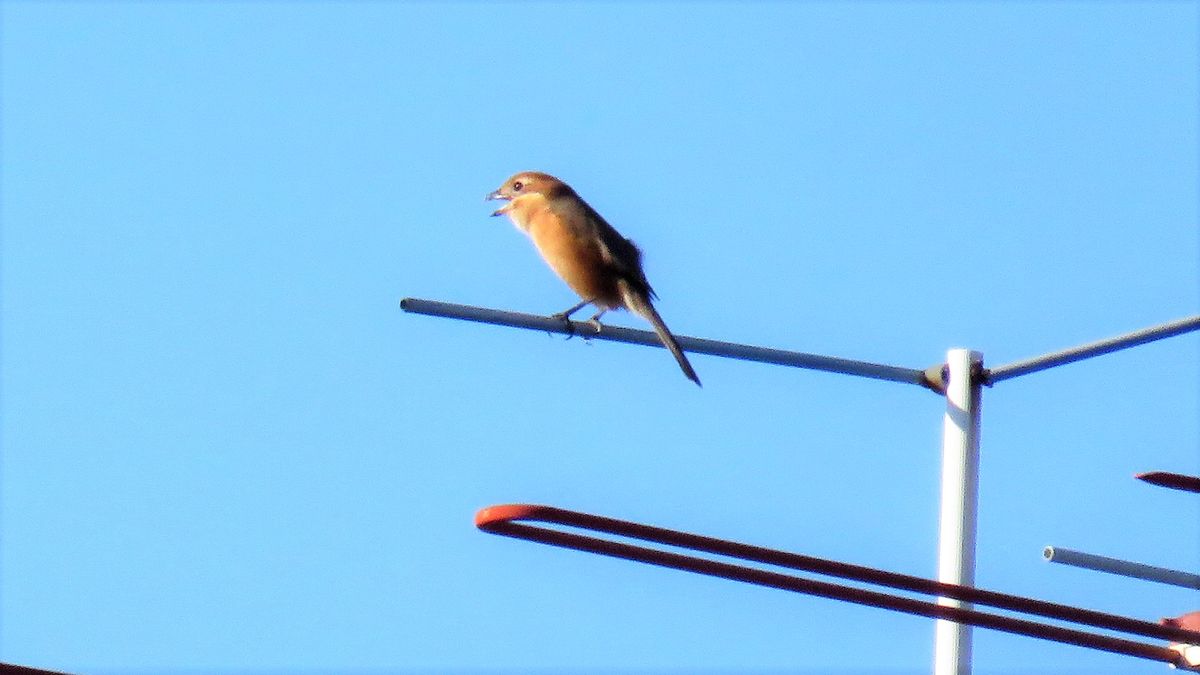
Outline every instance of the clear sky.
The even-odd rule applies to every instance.
[[[406,295],[548,315],[577,300],[483,196],[519,169],[558,174],[641,248],[666,323],[679,333],[925,369],[956,347],[976,348],[994,366],[1200,312],[1198,6],[1194,2],[794,3],[2,2],[1,349],[0,660],[78,672],[679,672],[925,673],[932,659],[931,621],[481,534],[471,522],[477,508],[510,501],[544,503],[926,576],[934,576],[943,399],[917,387],[694,355],[703,390],[686,381],[665,351],[405,314],[397,302]],[[1135,482],[1148,469],[1200,474],[1200,338],[1193,334],[998,384],[984,393],[977,581],[980,586],[1154,620],[1200,609],[1200,593],[1043,563],[1047,544],[1195,571],[1200,569],[1200,498]],[[976,630],[977,673],[1163,673],[1161,664]],[[619,312],[606,321],[643,328],[640,318]]]

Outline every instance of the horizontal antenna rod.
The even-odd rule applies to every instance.
[[[476,527],[491,533],[789,591],[836,599],[906,613],[970,624],[1007,632],[1176,664],[1182,663],[1180,654],[1164,647],[1012,617],[941,605],[936,603],[758,569],[515,522],[521,520],[532,520],[572,526],[768,563],[804,569],[810,565],[784,562],[787,558],[805,559],[824,569],[812,570],[860,581],[883,583],[876,575],[903,577],[897,574],[686,533],[538,505],[503,505],[484,509],[476,514]],[[1195,639],[1197,633],[1114,616],[1128,632]],[[979,590],[971,588],[921,580],[940,588],[935,592],[945,595],[951,586],[967,596]],[[1088,615],[1104,615],[1079,608],[1071,608]],[[1037,604],[1052,605],[1030,599],[1020,599]],[[1070,617],[1082,623],[1084,616]]]
[[[1060,547],[1046,546],[1042,554],[1047,561],[1130,577],[1193,589],[1200,590],[1200,575],[1181,571],[1066,549]]]
[[[984,382],[989,385],[1003,380],[1135,346],[1200,329],[1200,316],[1194,316],[1068,349],[984,370]]]
[[[930,382],[922,370],[852,360],[713,340],[676,335],[677,342],[686,352],[845,374],[890,381],[920,385],[940,392],[939,388]],[[539,315],[535,315],[414,298],[406,298],[401,301],[401,308],[406,312],[563,334],[584,336],[588,339],[599,339],[662,348],[661,340],[652,332],[603,324],[598,332],[592,323]]]

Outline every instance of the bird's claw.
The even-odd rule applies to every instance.
[[[565,331],[567,335],[566,340],[569,340],[576,335],[576,332],[574,323],[566,312],[560,312],[549,315],[549,318],[561,321],[565,327]]]
[[[595,332],[597,335],[601,333],[603,329],[603,325],[597,318],[593,317],[586,322],[595,330]]]

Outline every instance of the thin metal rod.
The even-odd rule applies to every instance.
[[[772,549],[659,527],[541,505],[511,504],[493,506],[480,510],[476,516],[476,526],[486,531],[493,531],[497,524],[516,521],[534,521],[598,532],[717,555],[869,583],[923,594],[957,598],[983,605],[1096,627],[1167,640],[1200,640],[1200,633],[1123,616],[978,588],[942,583],[934,580],[847,563]]]
[[[686,352],[845,374],[930,387],[923,370],[755,346],[707,339],[676,335],[678,343]],[[598,332],[592,323],[435,301],[411,298],[401,300],[401,308],[406,312],[563,334],[584,336],[588,339],[607,340],[656,347],[663,347],[654,332],[604,324]]]
[[[967,586],[974,586],[978,486],[981,385],[976,376],[982,360],[981,354],[967,349],[952,349],[947,354],[946,411],[944,415],[938,565],[938,581],[949,584]],[[971,675],[971,625],[939,619],[935,624],[934,674],[939,675]],[[968,609],[971,605],[958,598],[940,597],[938,601],[940,605]]]
[[[1048,546],[1044,548],[1043,555],[1047,561],[1166,584],[1200,590],[1200,575],[1166,568],[1159,567],[1057,547]]]
[[[1148,472],[1135,476],[1140,480],[1157,486],[1196,493],[1200,493],[1200,477],[1168,472]]]
[[[798,577],[619,542],[518,523],[487,516],[484,510],[476,518],[477,526],[487,532],[572,549],[578,550],[762,586],[835,599],[922,616],[952,620],[1036,638],[1066,643],[1173,664],[1182,664],[1181,654],[1164,647],[1011,617],[940,605],[935,603],[826,582]],[[1189,633],[1196,638],[1200,633]]]
[[[1192,331],[1200,330],[1200,316],[1193,316],[1072,348],[1004,365],[985,371],[984,375],[985,383],[990,384],[1022,375],[1166,338]]]

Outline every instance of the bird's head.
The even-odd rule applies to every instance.
[[[564,189],[570,190],[566,185],[553,176],[539,172],[528,171],[515,174],[504,182],[498,189],[488,194],[484,200],[502,200],[510,202],[491,214],[496,216],[508,213],[523,200],[534,198],[548,199],[555,193]]]

